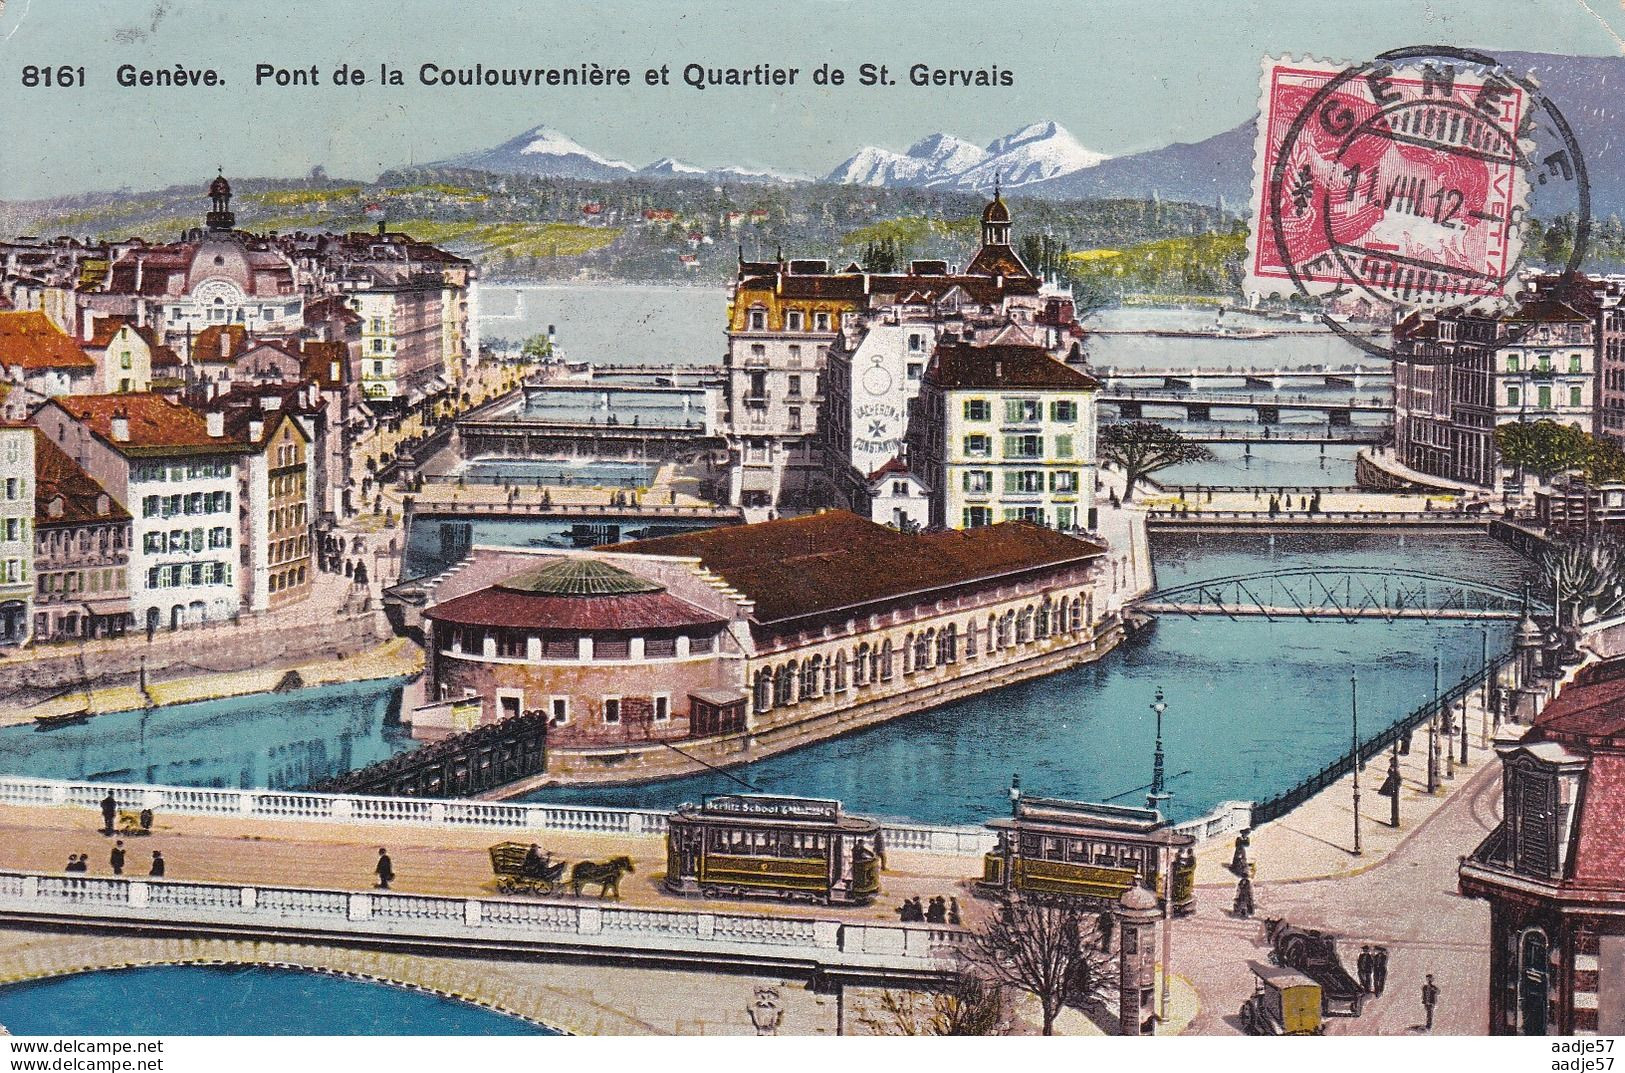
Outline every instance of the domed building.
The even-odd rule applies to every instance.
[[[665,586],[593,557],[561,557],[425,610],[429,696],[443,700],[482,697],[482,723],[540,710],[549,713],[549,747],[602,745],[681,737],[743,727],[744,696],[722,693],[721,655],[726,616],[669,593]]]

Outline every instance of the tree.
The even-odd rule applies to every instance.
[[[1597,442],[1584,430],[1548,419],[1538,421],[1511,423],[1499,426],[1495,430],[1496,445],[1504,463],[1535,474],[1543,483],[1548,483],[1558,474],[1567,470],[1584,468],[1597,451]]]
[[[1053,1035],[1054,1022],[1068,999],[1087,999],[1107,980],[1113,957],[1102,951],[1096,917],[1065,901],[1028,896],[1012,899],[970,939],[970,957],[990,979],[1033,995],[1040,1002],[1043,1035]]]
[[[1214,456],[1206,447],[1159,423],[1143,421],[1103,425],[1100,437],[1100,452],[1105,459],[1125,471],[1124,501],[1131,501],[1135,485],[1141,478],[1173,465],[1208,460]]]
[[[1549,548],[1541,560],[1546,583],[1558,600],[1557,620],[1559,627],[1572,627],[1587,619],[1610,618],[1625,611],[1625,556],[1619,544],[1605,538],[1575,541]]]
[[[876,1035],[938,1036],[979,1036],[1000,1034],[1004,1026],[1003,990],[967,968],[959,972],[944,986],[930,992],[928,997],[912,992],[897,993],[887,990],[881,993],[879,1013],[865,1012],[857,1019],[867,1030]]]
[[[526,339],[521,349],[523,356],[533,362],[543,361],[552,356],[552,344],[546,335],[538,333]]]

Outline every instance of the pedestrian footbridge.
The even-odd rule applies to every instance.
[[[1271,620],[1328,618],[1349,621],[1361,619],[1517,619],[1543,607],[1529,603],[1525,595],[1498,586],[1422,572],[1386,569],[1340,569],[1297,568],[1208,579],[1166,587],[1145,595],[1134,607],[1149,614],[1222,615],[1230,618],[1261,617]]]

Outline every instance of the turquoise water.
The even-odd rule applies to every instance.
[[[1302,620],[1295,622],[1168,617],[1094,664],[949,704],[732,771],[766,792],[835,797],[855,812],[941,823],[977,822],[1004,810],[1010,776],[1018,772],[1033,793],[1141,803],[1143,794],[1130,792],[1150,781],[1155,728],[1149,705],[1158,686],[1167,694],[1164,740],[1174,816],[1189,819],[1228,799],[1263,800],[1290,788],[1348,750],[1351,734],[1349,674],[1358,674],[1362,738],[1389,726],[1431,696],[1434,653],[1439,652],[1445,686],[1477,671],[1483,646],[1493,659],[1510,646],[1511,624]],[[1201,541],[1158,539],[1158,584],[1308,565],[1370,567],[1403,561],[1407,569],[1464,577],[1505,575],[1514,589],[1527,564],[1491,540],[1412,539],[1331,537],[1278,540],[1244,537]],[[550,789],[530,795],[531,800],[663,808],[741,787],[725,774],[708,774],[641,786]]]
[[[259,967],[165,966],[78,974],[0,988],[0,1023],[15,1035],[151,1036],[156,1035],[560,1035],[552,1029],[464,1002],[394,986],[303,971]]]
[[[1168,697],[1165,739],[1175,815],[1193,817],[1228,799],[1265,799],[1289,788],[1347,750],[1350,732],[1349,673],[1359,675],[1361,728],[1372,735],[1431,696],[1433,653],[1440,652],[1446,685],[1477,671],[1483,643],[1493,659],[1510,645],[1510,623],[1489,623],[1285,621],[1167,618],[1094,664],[961,701],[757,763],[730,776],[715,773],[641,786],[544,790],[535,800],[662,808],[739,787],[734,778],[748,779],[765,791],[841,798],[853,811],[937,823],[977,822],[1003,810],[1010,774],[1019,772],[1032,792],[1097,799],[1127,794],[1149,781],[1154,727],[1148,706],[1159,685]],[[154,711],[142,722],[137,712],[43,734],[26,727],[0,731],[0,764],[8,771],[45,776],[225,786],[298,786],[345,766],[358,766],[412,745],[390,716],[399,691],[387,685],[337,687]],[[1157,539],[1159,585],[1306,565],[1409,569],[1465,578],[1496,579],[1515,590],[1530,567],[1509,550],[1485,537],[1330,537]]]
[[[399,723],[400,679],[310,688],[280,695],[266,694],[96,716],[89,723],[41,732],[28,725],[0,728],[0,771],[10,774],[119,782],[237,788],[299,788],[328,777],[373,763],[415,746]]]
[[[553,460],[490,457],[482,456],[462,463],[448,474],[450,478],[464,477],[469,483],[514,483],[524,487],[537,484],[592,487],[631,488],[648,485],[654,478],[657,466],[645,463],[613,461]]]

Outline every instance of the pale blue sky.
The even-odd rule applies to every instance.
[[[1116,155],[1216,134],[1253,114],[1260,55],[1285,52],[1358,60],[1392,47],[1419,44],[1600,55],[1619,53],[1625,19],[1616,0],[1392,0],[1185,2],[1098,0],[960,3],[955,0],[636,0],[9,0],[0,19],[0,199],[198,181],[220,161],[232,175],[298,175],[321,163],[333,175],[370,179],[383,169],[493,145],[539,123],[558,127],[591,149],[641,165],[665,154],[700,164],[748,163],[823,175],[862,143],[899,149],[939,128],[982,143],[1037,119],[1057,119],[1089,147]],[[635,84],[623,89],[430,89],[415,84],[420,63],[565,66],[585,61],[632,68]],[[886,63],[899,74],[915,61],[959,68],[995,64],[1016,72],[1008,89],[818,88],[806,80],[825,61],[855,71],[863,62]],[[686,62],[746,66],[763,61],[803,69],[795,88],[693,91],[674,76]],[[114,80],[118,64],[214,66],[228,82],[223,88],[123,89]],[[344,60],[360,61],[371,79],[382,60],[406,70],[405,88],[332,87],[328,72]],[[324,85],[315,88],[255,89],[252,76],[257,62],[321,69]],[[84,65],[87,89],[22,89],[24,64]],[[673,86],[651,89],[641,82],[644,67],[673,64]]]

